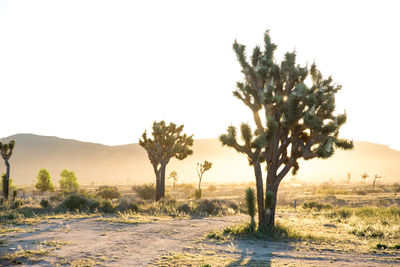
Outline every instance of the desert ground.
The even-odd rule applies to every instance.
[[[169,189],[171,199],[162,203],[141,200],[126,187],[119,187],[122,196],[138,203],[139,208],[118,210],[118,200],[110,201],[114,208],[106,212],[99,210],[91,212],[87,210],[64,211],[58,210],[54,203],[52,208],[44,208],[36,205],[43,196],[30,197],[21,207],[1,211],[0,265],[39,266],[356,266],[400,266],[400,210],[397,205],[400,200],[396,185],[389,185],[373,188],[366,186],[312,185],[300,188],[295,185],[283,186],[278,200],[277,223],[283,230],[275,236],[262,235],[243,231],[248,225],[249,217],[242,208],[242,198],[245,185],[231,184],[206,186],[203,200],[190,199],[189,185],[182,185],[176,189]],[[295,198],[297,203],[296,209],[292,204]],[[191,212],[181,207],[191,207]],[[87,192],[93,190],[88,185]]]

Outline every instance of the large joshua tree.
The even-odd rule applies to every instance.
[[[260,150],[260,155],[255,155],[265,161],[266,167],[266,200],[264,216],[259,216],[259,226],[274,226],[277,194],[280,183],[290,170],[295,174],[299,168],[298,159],[309,160],[315,158],[328,158],[333,155],[335,148],[348,149],[353,149],[353,142],[339,137],[339,129],[346,121],[346,114],[335,115],[335,94],[341,89],[340,85],[334,84],[331,77],[324,78],[314,63],[309,67],[296,64],[296,52],[287,52],[280,64],[275,61],[274,52],[277,46],[271,42],[268,30],[264,36],[264,50],[257,45],[253,50],[250,60],[246,56],[246,47],[234,41],[233,47],[244,75],[243,81],[237,83],[237,89],[233,92],[234,96],[241,100],[251,111],[257,128],[254,132],[256,142],[249,143],[253,152]],[[241,147],[235,147],[234,141],[232,146],[240,152]],[[261,193],[257,192],[257,197],[261,197]]]
[[[169,162],[171,158],[176,158],[182,160],[194,152],[189,148],[193,145],[193,136],[188,136],[182,133],[184,125],[177,126],[176,124],[172,123],[168,125],[163,121],[160,122],[154,122],[152,129],[152,138],[147,137],[147,131],[144,132],[141,139],[139,139],[139,144],[146,150],[156,176],[156,201],[160,200],[161,198],[165,196],[165,176],[166,166]]]
[[[13,150],[15,146],[15,140],[12,140],[8,143],[2,143],[4,142],[0,141],[0,147],[1,155],[5,162],[6,168],[6,172],[3,183],[3,190],[4,196],[7,200],[8,199],[9,193],[10,167],[9,160],[12,154]]]

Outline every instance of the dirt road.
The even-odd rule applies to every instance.
[[[142,266],[157,265],[157,260],[164,255],[171,255],[171,252],[184,254],[199,255],[206,254],[209,258],[223,256],[232,260],[227,263],[216,262],[215,265],[236,266],[252,263],[256,266],[265,266],[286,264],[324,266],[384,266],[400,264],[396,256],[382,256],[371,254],[350,254],[342,252],[338,249],[318,250],[307,247],[302,247],[301,243],[255,241],[243,240],[220,243],[203,239],[205,233],[245,220],[245,216],[239,216],[211,217],[198,219],[161,221],[152,223],[134,224],[126,224],[107,222],[95,217],[68,220],[56,219],[34,226],[20,226],[21,233],[11,232],[1,236],[2,244],[0,255],[21,251],[21,255],[28,255],[28,258],[17,257],[12,261],[16,264],[34,266],[80,265],[82,266],[96,264],[103,266]],[[0,265],[11,264],[4,260]],[[168,261],[168,257],[164,257],[164,263]]]

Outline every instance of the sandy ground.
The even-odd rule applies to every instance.
[[[155,259],[170,252],[199,254],[205,251],[215,251],[217,255],[229,255],[236,260],[231,266],[238,266],[244,258],[266,262],[262,266],[290,264],[294,265],[333,266],[400,266],[400,258],[395,256],[368,254],[352,254],[341,252],[340,248],[322,249],[303,247],[299,241],[294,243],[245,240],[239,240],[220,244],[203,238],[206,233],[247,219],[246,216],[239,215],[235,216],[213,217],[185,220],[172,220],[138,224],[128,224],[112,223],[94,218],[86,218],[66,220],[56,219],[34,226],[24,226],[28,232],[22,233],[9,233],[0,237],[4,241],[0,251],[0,255],[10,252],[14,252],[22,249],[29,250],[48,250],[49,254],[40,256],[37,261],[21,260],[19,266],[46,266],[67,265],[74,261],[89,259],[99,263],[103,266],[148,266],[155,262]],[[45,245],[45,241],[62,244],[57,247]],[[4,265],[10,263],[0,262]]]

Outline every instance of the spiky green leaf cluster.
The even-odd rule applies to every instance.
[[[229,126],[227,129],[227,133],[220,135],[219,139],[221,143],[225,146],[232,147],[237,151],[245,154],[248,156],[249,164],[252,165],[254,160],[256,159],[262,162],[263,160],[261,153],[261,150],[265,143],[265,137],[267,133],[265,132],[259,133],[259,131],[257,130],[253,132],[249,124],[243,122],[240,126],[240,132],[241,136],[242,144],[239,143],[237,137],[237,129],[233,126]]]
[[[257,46],[248,60],[245,46],[235,41],[233,47],[245,78],[238,83],[234,95],[250,108],[254,116],[258,131],[256,136],[252,138],[250,143],[252,147],[263,147],[269,167],[277,169],[283,165],[288,165],[295,173],[299,167],[297,163],[298,158],[310,159],[316,157],[327,158],[334,154],[335,148],[348,149],[353,148],[353,142],[339,137],[339,129],[346,121],[346,113],[340,114],[335,114],[335,94],[341,89],[340,85],[334,83],[331,77],[324,78],[314,62],[311,66],[302,66],[296,63],[296,52],[289,52],[284,55],[284,59],[278,64],[274,59],[274,52],[277,46],[271,42],[268,30],[264,36],[264,50]],[[228,128],[228,134],[219,137],[222,143],[229,146],[237,146],[235,135]],[[249,130],[245,127],[241,130],[245,148],[249,146]],[[266,123],[261,124],[259,119],[259,112],[265,112]],[[287,167],[283,172],[288,172]]]
[[[15,146],[15,140],[13,139],[12,141],[11,139],[9,143],[2,143],[4,142],[0,141],[0,151],[2,156],[4,160],[8,160],[11,156],[14,148]]]

